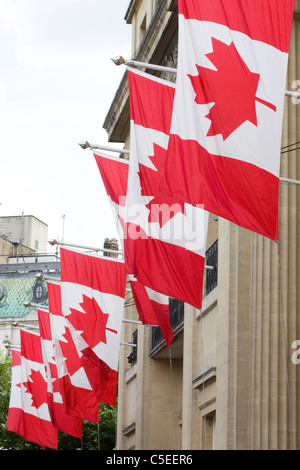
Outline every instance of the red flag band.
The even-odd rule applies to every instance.
[[[40,335],[20,329],[21,347],[21,351],[20,356],[17,352],[13,354],[12,375],[12,383],[10,404],[7,422],[7,430],[16,432],[26,440],[37,443],[43,448],[48,447],[57,449],[58,443],[58,431],[54,426],[52,422],[48,404],[47,393],[47,378],[43,358]]]

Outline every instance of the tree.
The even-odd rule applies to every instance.
[[[82,440],[59,431],[58,444],[58,450],[112,450],[115,446],[115,438],[116,416],[117,408],[100,402],[99,413],[99,423],[94,423],[86,421],[83,422],[83,433]],[[7,416],[9,408],[11,381],[11,358],[4,352],[0,348],[0,445],[0,449],[11,450],[41,450],[40,446],[32,442],[26,441],[16,433],[7,431],[6,426]]]
[[[116,438],[116,418],[117,408],[100,402],[99,413],[99,423],[94,423],[86,421],[83,422],[83,426],[82,439],[75,438],[64,433],[59,433],[59,443],[58,448],[61,450],[112,450],[115,448]]]

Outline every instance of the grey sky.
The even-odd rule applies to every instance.
[[[119,54],[130,57],[131,26],[126,24],[124,19],[129,0],[113,0],[109,2],[101,0],[0,0],[0,52],[1,62],[0,85],[0,132],[1,138],[0,215],[10,215],[33,214],[49,225],[49,238],[62,237],[62,217],[65,213],[64,237],[65,241],[94,246],[102,246],[105,237],[117,236],[112,214],[92,152],[79,147],[77,143],[86,140],[96,143],[107,143],[107,136],[102,125],[116,90],[125,71],[125,67],[116,67],[110,59]]]

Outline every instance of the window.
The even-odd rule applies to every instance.
[[[129,363],[132,365],[134,365],[137,361],[137,346],[138,334],[138,330],[135,330],[132,337],[132,343],[136,345],[135,347],[132,347],[132,352],[127,356],[128,362]]]
[[[213,267],[213,269],[206,269],[206,295],[210,293],[217,285],[218,265],[218,240],[216,240],[212,246],[206,251],[206,264]]]
[[[34,300],[37,301],[42,301],[44,297],[44,288],[42,284],[38,283],[34,286],[33,292]]]
[[[183,323],[184,319],[184,302],[170,297],[169,302],[169,311],[170,323],[173,329],[173,331]],[[159,327],[152,327],[152,344],[151,346],[153,350],[160,342],[164,341],[163,336]]]

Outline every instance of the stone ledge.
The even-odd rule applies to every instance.
[[[123,435],[127,437],[134,432],[135,432],[136,427],[136,423],[134,422],[133,422],[122,430]]]
[[[192,381],[193,387],[193,389],[196,389],[200,390],[202,386],[205,386],[212,382],[216,380],[216,367],[213,367],[211,368],[202,374]]]

